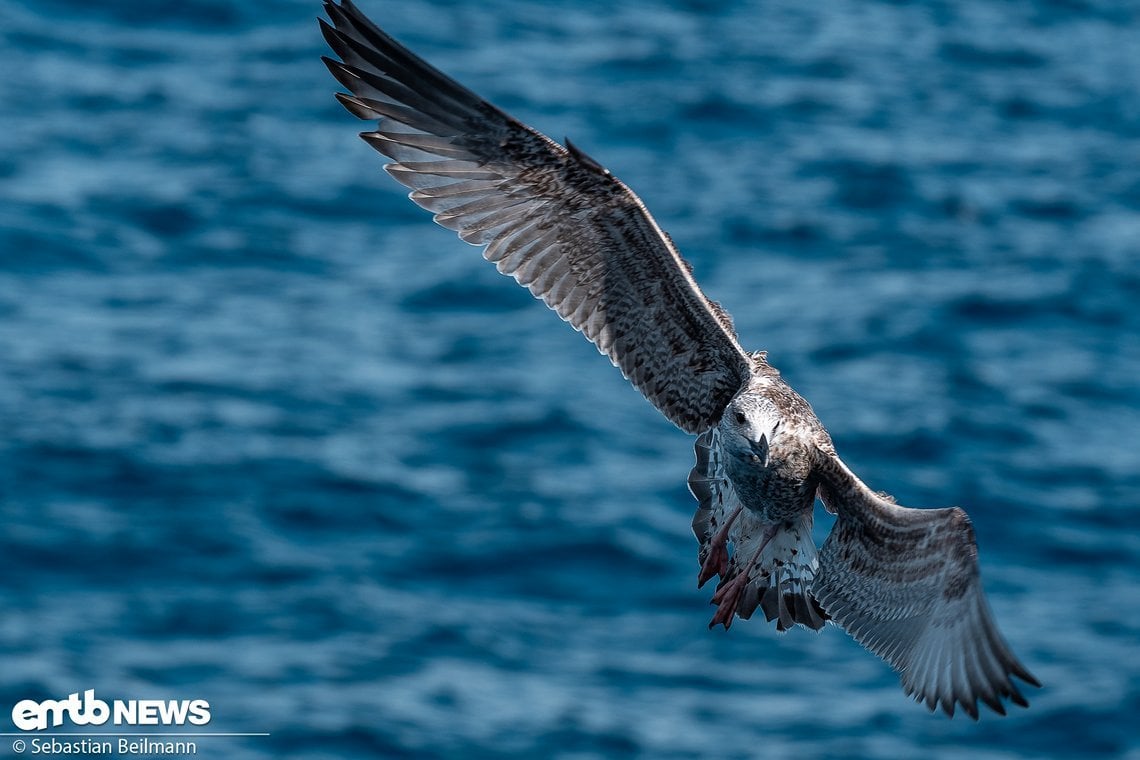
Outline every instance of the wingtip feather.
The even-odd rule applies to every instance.
[[[355,96],[338,92],[333,95],[343,107],[353,115],[362,120],[377,120],[381,118],[382,114],[369,106],[365,101]],[[363,138],[366,133],[362,133],[361,136]]]

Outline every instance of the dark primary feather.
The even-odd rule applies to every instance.
[[[898,671],[905,691],[932,709],[939,705],[950,716],[959,704],[972,718],[978,718],[978,699],[1000,714],[1005,714],[1002,697],[1024,707],[1028,705],[1011,676],[1035,686],[1040,685],[1007,646],[995,624],[981,586],[974,533],[966,513],[960,509],[908,509],[870,490],[835,455],[825,455],[819,469],[823,502],[837,514],[837,520],[820,553],[820,571],[811,590],[825,611],[858,641],[890,663]]]
[[[424,62],[370,22],[350,1],[324,4],[333,26],[320,22],[325,38],[341,60],[323,59],[331,72],[353,95],[338,94],[338,99],[356,117],[379,120],[378,129],[361,135],[370,145],[393,160],[386,171],[413,191],[409,197],[470,244],[485,246],[484,257],[528,289],[596,345],[667,418],[688,432],[706,431],[749,378],[751,362],[737,342],[728,316],[702,293],[681,256],[633,192],[575,146],[569,150],[522,124]]]

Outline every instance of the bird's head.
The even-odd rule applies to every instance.
[[[784,442],[781,434],[782,418],[768,399],[748,396],[742,396],[733,400],[725,410],[720,423],[720,428],[724,447],[739,460],[763,468],[768,467],[774,453],[778,451]]]

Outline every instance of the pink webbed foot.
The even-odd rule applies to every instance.
[[[764,549],[776,532],[778,526],[771,526],[766,531],[757,548],[748,562],[736,575],[727,580],[722,580],[712,598],[711,603],[719,605],[709,625],[710,630],[719,624],[724,626],[725,630],[729,629],[739,607],[742,598],[748,586],[753,569],[759,561]]]
[[[700,588],[715,575],[724,576],[727,570],[728,562],[727,539],[729,530],[744,507],[738,507],[710,540],[707,554],[701,566],[698,576],[698,588]]]
[[[723,576],[727,572],[728,560],[727,541],[719,541],[710,543],[709,550],[701,566],[698,576],[698,588],[700,588],[715,575]]]
[[[720,583],[710,603],[719,605],[709,625],[710,630],[718,624],[724,626],[725,630],[729,629],[735,617],[742,596],[749,582],[749,573],[745,571],[738,574],[730,580]]]

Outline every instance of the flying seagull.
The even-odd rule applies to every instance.
[[[353,94],[336,93],[338,101],[355,116],[378,124],[360,137],[390,160],[385,170],[412,191],[408,197],[465,240],[592,342],[669,421],[697,437],[689,487],[699,503],[692,526],[699,543],[699,586],[718,575],[711,627],[750,617],[758,609],[782,631],[797,624],[818,631],[829,619],[895,668],[907,694],[952,716],[957,705],[976,720],[979,700],[1004,716],[1003,698],[1029,706],[1012,677],[1040,685],[1010,650],[996,627],[980,582],[974,530],[960,508],[910,509],[869,488],[838,458],[830,437],[805,400],[783,381],[764,353],[743,350],[727,313],[700,290],[690,267],[635,194],[604,167],[568,141],[562,146],[493,106],[400,45],[347,0],[325,1],[332,25],[320,20],[321,32],[340,60],[322,57],[332,75]],[[836,518],[831,534],[817,550],[811,532],[816,497]]]

